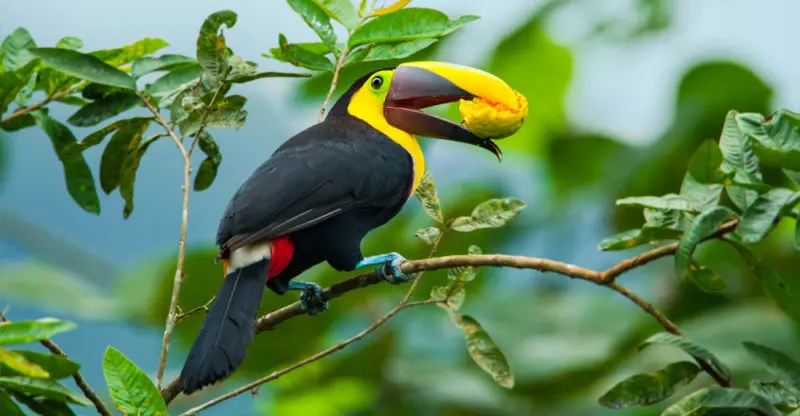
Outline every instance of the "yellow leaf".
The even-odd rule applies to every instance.
[[[49,378],[49,373],[38,365],[28,361],[24,356],[13,351],[7,350],[0,348],[0,364],[28,377],[39,378]]]
[[[390,5],[373,11],[370,16],[379,16],[393,12],[401,9],[409,4],[412,0],[398,0]]]

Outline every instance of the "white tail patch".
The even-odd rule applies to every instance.
[[[244,246],[232,251],[230,255],[227,273],[230,274],[237,270],[266,259],[268,260],[271,258],[272,250],[272,241],[266,241]]]

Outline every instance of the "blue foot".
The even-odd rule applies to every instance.
[[[295,281],[290,281],[288,287],[289,290],[301,290],[300,301],[302,310],[311,316],[313,316],[328,309],[328,303],[322,299],[322,290],[320,286],[314,283]]]
[[[363,258],[356,266],[356,268],[380,264],[381,266],[376,269],[376,273],[383,279],[392,284],[397,284],[409,281],[413,276],[413,274],[405,274],[400,269],[400,265],[408,260],[396,252],[386,254],[378,255]]]

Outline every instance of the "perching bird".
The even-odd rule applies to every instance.
[[[369,231],[384,224],[398,214],[420,183],[425,164],[416,136],[447,139],[479,146],[501,158],[501,151],[491,140],[479,137],[460,125],[426,113],[420,109],[444,103],[477,98],[515,108],[515,92],[499,78],[474,68],[437,62],[413,62],[374,72],[357,80],[333,106],[324,121],[310,127],[287,140],[249,177],[231,199],[220,222],[217,235],[219,254],[225,265],[225,277],[180,374],[181,391],[189,394],[225,378],[241,364],[254,333],[254,322],[265,286],[281,296],[289,290],[301,290],[300,300],[304,311],[312,316],[328,308],[317,284],[291,280],[313,266],[325,261],[337,271],[349,271],[367,266],[379,266],[376,273],[392,284],[408,281],[412,277],[402,273],[398,267],[406,260],[398,252],[363,257],[360,247],[361,240]]]

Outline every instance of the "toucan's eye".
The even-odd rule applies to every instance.
[[[379,90],[383,84],[383,78],[380,76],[375,76],[371,81],[371,87],[375,90]]]

